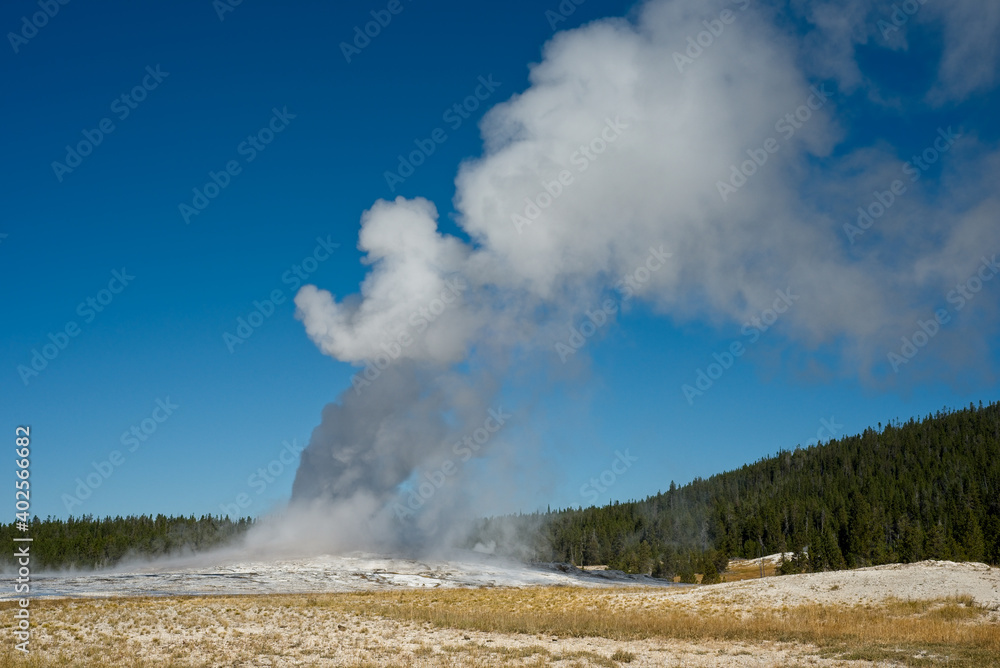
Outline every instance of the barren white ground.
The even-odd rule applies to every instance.
[[[849,570],[760,578],[688,588],[666,592],[632,593],[626,598],[630,605],[651,604],[668,597],[674,607],[703,610],[710,609],[726,615],[752,616],[762,610],[790,608],[811,603],[848,606],[875,604],[891,599],[914,600],[932,600],[960,596],[971,596],[978,605],[990,611],[987,619],[1000,624],[1000,569],[980,563],[963,563],[930,560],[912,564],[894,564]]]
[[[327,555],[307,558],[258,560],[221,557],[206,563],[203,557],[134,565],[103,572],[51,573],[34,576],[33,596],[99,597],[103,596],[314,593],[388,589],[395,588],[561,585],[584,586],[675,586],[662,580],[612,571],[583,571],[570,567],[551,565],[534,566],[468,551],[454,553],[449,560],[419,560],[358,553],[342,556]],[[9,592],[1,592],[0,600],[18,597]]]
[[[321,607],[282,608],[280,618],[258,599],[247,599],[245,607],[223,598],[169,598],[141,609],[125,610],[108,597],[141,594],[258,594],[381,590],[402,588],[560,585],[623,588],[602,593],[628,609],[656,609],[668,601],[671,607],[717,608],[721,614],[738,615],[813,602],[849,605],[880,602],[890,598],[913,599],[970,596],[986,608],[1000,609],[1000,570],[980,564],[935,561],[834,572],[765,578],[697,587],[665,586],[650,578],[637,578],[606,571],[585,572],[553,566],[531,567],[470,553],[452,561],[421,561],[360,554],[274,561],[225,561],[206,568],[192,563],[135,567],[114,573],[48,575],[35,582],[37,593],[91,599],[72,603],[95,609],[70,626],[54,622],[38,630],[41,645],[75,654],[110,634],[156,665],[208,665],[219,650],[225,655],[254,642],[251,658],[227,664],[237,666],[496,666],[517,665],[596,666],[619,665],[616,652],[630,652],[629,666],[868,666],[872,663],[819,656],[815,647],[783,642],[740,643],[653,639],[625,643],[607,639],[479,632],[437,628],[424,624],[345,614]],[[987,623],[1000,623],[995,611]]]
[[[891,598],[910,600],[922,600],[956,596],[972,596],[979,605],[991,608],[1000,607],[1000,569],[979,563],[957,563],[949,561],[926,561],[913,564],[893,564],[852,570],[771,577],[692,588],[676,594],[679,600],[687,600],[693,603],[718,601],[731,605],[737,603],[751,607],[773,607],[792,606],[810,603],[854,605],[879,602]]]
[[[730,603],[743,600],[749,605],[797,605],[810,602],[852,604],[881,601],[887,598],[930,599],[967,594],[986,607],[1000,606],[1000,569],[981,564],[944,561],[926,561],[915,564],[896,564],[851,570],[776,577],[697,587],[677,585],[645,576],[627,575],[617,571],[586,571],[559,565],[531,565],[466,551],[449,560],[417,560],[360,553],[279,560],[257,560],[221,559],[207,564],[189,560],[143,564],[106,572],[52,573],[34,576],[33,596],[97,597],[102,596],[298,593],[340,592],[402,588],[507,586],[646,586],[671,589],[672,595],[695,603],[718,598]],[[0,600],[18,598],[9,591],[0,593]],[[778,554],[764,559],[774,562]]]

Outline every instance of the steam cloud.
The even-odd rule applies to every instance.
[[[1000,9],[970,0],[943,5],[924,4],[902,29],[883,37],[877,23],[892,13],[886,2],[792,2],[779,6],[749,2],[684,2],[650,1],[631,20],[608,19],[553,36],[531,73],[529,89],[492,109],[481,122],[485,154],[462,165],[456,180],[455,206],[468,242],[440,233],[434,204],[419,198],[377,202],[362,218],[359,246],[371,268],[357,296],[339,300],[326,290],[305,285],[294,300],[309,336],[324,353],[370,372],[323,411],[294,482],[294,504],[350,509],[357,534],[376,540],[406,534],[394,516],[423,473],[454,454],[454,444],[483,421],[510,366],[554,359],[553,343],[566,337],[566,323],[600,303],[620,278],[644,264],[652,246],[673,256],[636,289],[636,303],[680,322],[701,318],[722,326],[743,322],[772,303],[775,290],[791,287],[800,299],[776,327],[803,349],[835,349],[841,368],[880,384],[887,381],[885,354],[958,283],[974,273],[983,255],[1000,250],[995,219],[1000,153],[956,125],[938,190],[924,189],[901,174],[908,155],[885,142],[844,150],[850,131],[844,102],[894,106],[859,66],[854,52],[861,45],[904,50],[910,30],[939,31],[943,41],[939,75],[920,103],[947,109],[995,83]],[[958,322],[948,336],[963,336],[965,346],[935,346],[940,365],[970,366],[996,322],[996,300],[982,299],[975,328]],[[415,532],[439,530],[455,517],[468,491],[459,483],[437,488],[410,526]],[[891,213],[851,243],[843,225],[896,179],[905,179],[909,192],[896,197]],[[724,198],[718,186],[756,154],[757,169]],[[706,22],[722,27],[707,46],[686,51]],[[934,146],[933,130],[913,144]],[[778,22],[779,9],[793,18]]]

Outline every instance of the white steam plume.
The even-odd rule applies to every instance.
[[[806,34],[786,28],[773,7],[749,2],[682,2],[669,0],[648,2],[634,20],[608,19],[553,36],[531,73],[529,89],[492,109],[481,122],[485,154],[462,165],[456,180],[455,209],[470,243],[439,233],[435,207],[424,199],[379,201],[363,216],[359,245],[372,267],[357,297],[340,300],[313,285],[302,288],[295,300],[307,333],[326,355],[361,366],[382,356],[391,362],[369,386],[353,388],[325,410],[296,478],[293,501],[348,503],[361,498],[368,517],[385,515],[408,481],[449,453],[456,439],[483,419],[498,390],[480,381],[501,376],[510,360],[551,358],[553,342],[569,319],[598,303],[610,285],[645,262],[652,248],[672,255],[638,290],[639,302],[678,321],[700,318],[716,323],[739,323],[771,304],[776,289],[791,288],[799,300],[778,325],[783,335],[807,347],[835,346],[846,369],[874,377],[888,350],[955,285],[1000,248],[996,229],[998,153],[961,128],[953,128],[941,190],[930,192],[914,184],[883,222],[852,243],[843,226],[899,175],[904,157],[884,143],[844,150],[851,129],[842,105],[862,87],[873,106],[883,98],[857,65],[854,45],[873,42],[881,3],[855,1],[839,15],[830,3],[789,3]],[[949,9],[923,9],[911,26],[937,26],[944,38],[939,80],[927,94],[935,105],[954,104],[996,80],[998,14],[978,3],[962,2]],[[459,492],[441,493],[428,502],[428,512],[447,516]],[[996,300],[980,301],[980,322],[996,326]],[[983,46],[984,59],[969,70],[967,40]],[[708,28],[718,33],[701,50],[689,46]],[[749,160],[749,178],[732,177]],[[986,330],[962,333],[981,342]],[[941,357],[952,356],[954,347],[938,346]]]

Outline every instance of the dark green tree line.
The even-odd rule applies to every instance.
[[[1000,564],[1000,403],[951,411],[940,411],[919,421],[913,419],[807,448],[787,449],[742,468],[701,479],[642,500],[594,507],[489,518],[480,522],[470,542],[495,541],[519,557],[540,561],[564,561],[583,565],[604,564],[629,572],[669,576],[722,571],[729,557],[752,558],[764,554],[792,552],[795,556],[782,566],[784,572],[825,570],[928,559],[969,560]],[[519,536],[515,549],[505,536]]]
[[[14,524],[0,524],[0,541],[9,546],[14,545],[13,537],[31,536],[31,565],[33,571],[67,568],[99,568],[110,567],[127,557],[155,557],[187,551],[197,551],[219,546],[239,536],[252,526],[253,520],[249,518],[234,520],[206,515],[201,517],[134,516],[97,518],[88,515],[77,518],[71,517],[65,520],[50,518],[43,520],[35,516],[27,532],[19,531]],[[0,563],[8,570],[16,569],[12,548]]]

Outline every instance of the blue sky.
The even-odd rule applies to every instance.
[[[984,284],[960,315],[948,298],[953,273],[964,281],[978,269],[979,257],[956,261],[965,247],[990,256],[999,245],[994,201],[999,98],[995,84],[996,50],[985,49],[972,72],[956,42],[997,42],[993,12],[987,18],[924,7],[895,31],[878,27],[891,6],[852,2],[855,39],[814,13],[755,3],[661,3],[676,29],[641,16],[633,2],[585,1],[555,27],[571,31],[603,17],[628,17],[623,24],[601,24],[577,34],[595,53],[621,47],[600,36],[600,25],[661,38],[662,88],[638,87],[620,106],[635,129],[622,132],[623,152],[650,143],[642,105],[713,99],[698,92],[697,77],[737,95],[748,125],[690,132],[696,138],[724,136],[735,163],[768,136],[757,131],[797,108],[785,102],[823,82],[834,93],[774,161],[795,155],[747,184],[734,227],[714,209],[711,232],[699,237],[698,221],[652,231],[643,221],[695,210],[673,199],[576,222],[574,237],[593,235],[594,247],[563,245],[553,223],[542,236],[504,241],[474,202],[491,202],[511,118],[559,118],[559,129],[591,101],[537,102],[574,76],[572,40],[542,56],[559,3],[67,3],[33,32],[22,19],[43,11],[36,2],[8,2],[0,13],[7,41],[0,63],[7,103],[1,108],[5,158],[0,269],[5,301],[1,328],[3,425],[12,442],[18,425],[32,426],[32,512],[39,515],[216,514],[242,493],[252,502],[241,510],[255,516],[290,497],[299,450],[363,364],[357,328],[333,334],[325,355],[308,335],[292,303],[301,284],[353,296],[371,268],[358,247],[362,216],[379,199],[425,197],[437,206],[439,230],[491,260],[478,267],[517,279],[473,287],[495,311],[459,347],[474,360],[489,338],[482,331],[515,331],[504,315],[528,310],[510,303],[522,291],[560,315],[505,351],[528,362],[486,366],[502,371],[489,402],[515,414],[502,464],[487,457],[469,474],[505,483],[483,496],[480,513],[583,504],[584,487],[626,449],[637,462],[599,494],[601,501],[639,497],[831,435],[995,397],[997,281]],[[621,297],[605,279],[636,260],[624,242],[601,261],[593,248],[603,247],[600,229],[620,226],[643,249],[662,238],[676,261],[693,263],[666,278],[659,271],[625,310],[561,365],[552,337],[584,321],[583,306]],[[954,127],[963,137],[919,175],[880,222],[850,243],[842,227],[896,179],[904,179],[903,163],[932,145],[939,128]],[[781,35],[791,71],[784,78],[761,75],[768,58],[747,57],[751,95],[719,83],[756,22]],[[886,354],[942,307],[954,317],[897,373]],[[753,343],[742,325],[773,302],[773,291],[802,285],[800,303]],[[729,12],[734,21],[680,72],[670,54],[684,51],[689,28]],[[737,341],[747,350],[701,396],[683,390]],[[401,156],[426,143],[437,129],[434,151],[403,182],[387,183]],[[786,256],[766,245],[736,253],[723,233],[788,241],[802,246]],[[536,268],[551,265],[531,253],[578,254],[601,266],[591,272]],[[355,26],[392,16],[359,51],[348,54],[340,45],[355,39]],[[239,344],[226,339],[260,305],[264,313],[251,335]],[[656,191],[656,160],[628,181],[643,192]],[[814,284],[787,268],[823,254]],[[214,175],[224,185],[203,209],[188,216]],[[705,193],[715,193],[730,165],[712,162]],[[456,205],[456,174],[467,168],[466,207]],[[97,144],[72,169],[66,146]],[[644,164],[640,152],[621,164],[594,160],[594,170]],[[554,72],[529,80],[529,65],[548,59]],[[515,140],[545,144],[540,124]],[[484,111],[519,96],[480,129]],[[103,470],[99,485],[79,493],[80,481]],[[695,146],[688,159],[721,153]],[[468,102],[468,119],[447,110]],[[597,198],[606,179],[585,186]]]

